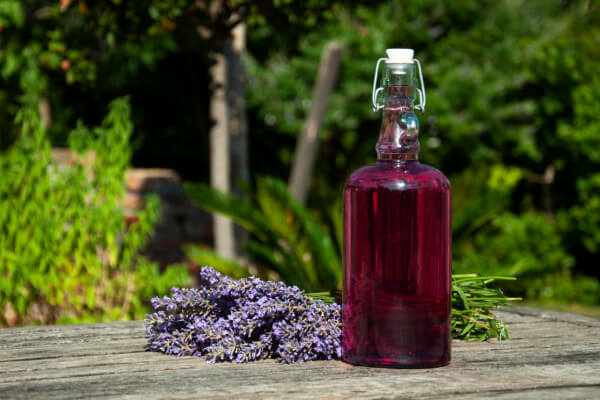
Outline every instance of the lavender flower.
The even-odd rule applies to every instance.
[[[296,286],[287,286],[281,282],[263,281],[256,277],[234,280],[206,266],[200,269],[200,289],[172,288],[170,297],[153,298],[151,302],[155,312],[147,315],[145,322],[146,337],[148,341],[147,349],[177,356],[206,356],[207,362],[234,361],[239,363],[275,357],[282,363],[289,363],[320,359],[336,359],[341,357],[341,307],[336,304],[326,305],[319,300],[308,299]]]

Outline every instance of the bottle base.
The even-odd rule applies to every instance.
[[[382,368],[409,369],[417,369],[436,368],[446,366],[450,364],[450,360],[423,361],[409,360],[402,360],[380,359],[372,360],[366,359],[356,360],[343,357],[342,361],[348,364],[359,366]]]

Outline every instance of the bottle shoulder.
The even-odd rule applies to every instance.
[[[431,166],[414,161],[407,162],[380,162],[360,168],[351,174],[346,183],[346,188],[386,188],[392,190],[403,190],[430,187],[431,188],[446,189],[450,189],[450,183],[448,179],[442,172]]]

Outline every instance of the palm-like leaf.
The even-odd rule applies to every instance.
[[[248,253],[256,261],[280,274],[283,279],[290,284],[296,284],[305,289],[314,290],[338,286],[341,281],[341,266],[340,259],[330,235],[309,213],[307,209],[295,199],[284,183],[274,178],[265,177],[257,179],[256,191],[252,195],[252,202],[235,195],[223,193],[203,184],[185,184],[185,189],[193,200],[206,210],[226,215],[253,234],[253,238],[246,249]],[[216,264],[210,259],[215,255],[196,251],[195,258],[196,262]]]
[[[208,185],[200,183],[184,183],[184,188],[192,200],[203,208],[208,211],[222,214],[227,216],[239,225],[258,237],[262,240],[266,240],[270,231],[270,227],[262,214],[250,203],[241,197],[216,190]]]
[[[296,200],[283,182],[271,177],[267,177],[258,180],[257,196],[265,215],[275,215],[277,223],[273,225],[291,246],[294,253],[304,264],[308,275],[313,279],[315,286],[335,287],[341,280],[341,267],[340,258],[336,251],[330,234],[322,227],[318,221],[310,216],[307,209]],[[278,207],[280,212],[270,213],[271,208],[267,208],[270,204]]]

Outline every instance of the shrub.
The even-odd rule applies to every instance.
[[[130,161],[129,139],[133,129],[127,98],[112,101],[107,116],[99,127],[88,129],[80,123],[69,137],[73,157],[68,165],[60,165],[52,159],[50,144],[35,106],[26,106],[18,113],[16,121],[20,129],[20,136],[11,148],[0,154],[0,266],[0,316],[2,325],[106,320],[140,318],[146,313],[146,306],[142,300],[166,291],[170,285],[186,284],[185,270],[174,266],[161,275],[157,265],[146,261],[139,253],[152,229],[158,210],[158,199],[149,197],[147,207],[139,216],[139,221],[127,229],[122,204],[124,193],[124,175]]]

